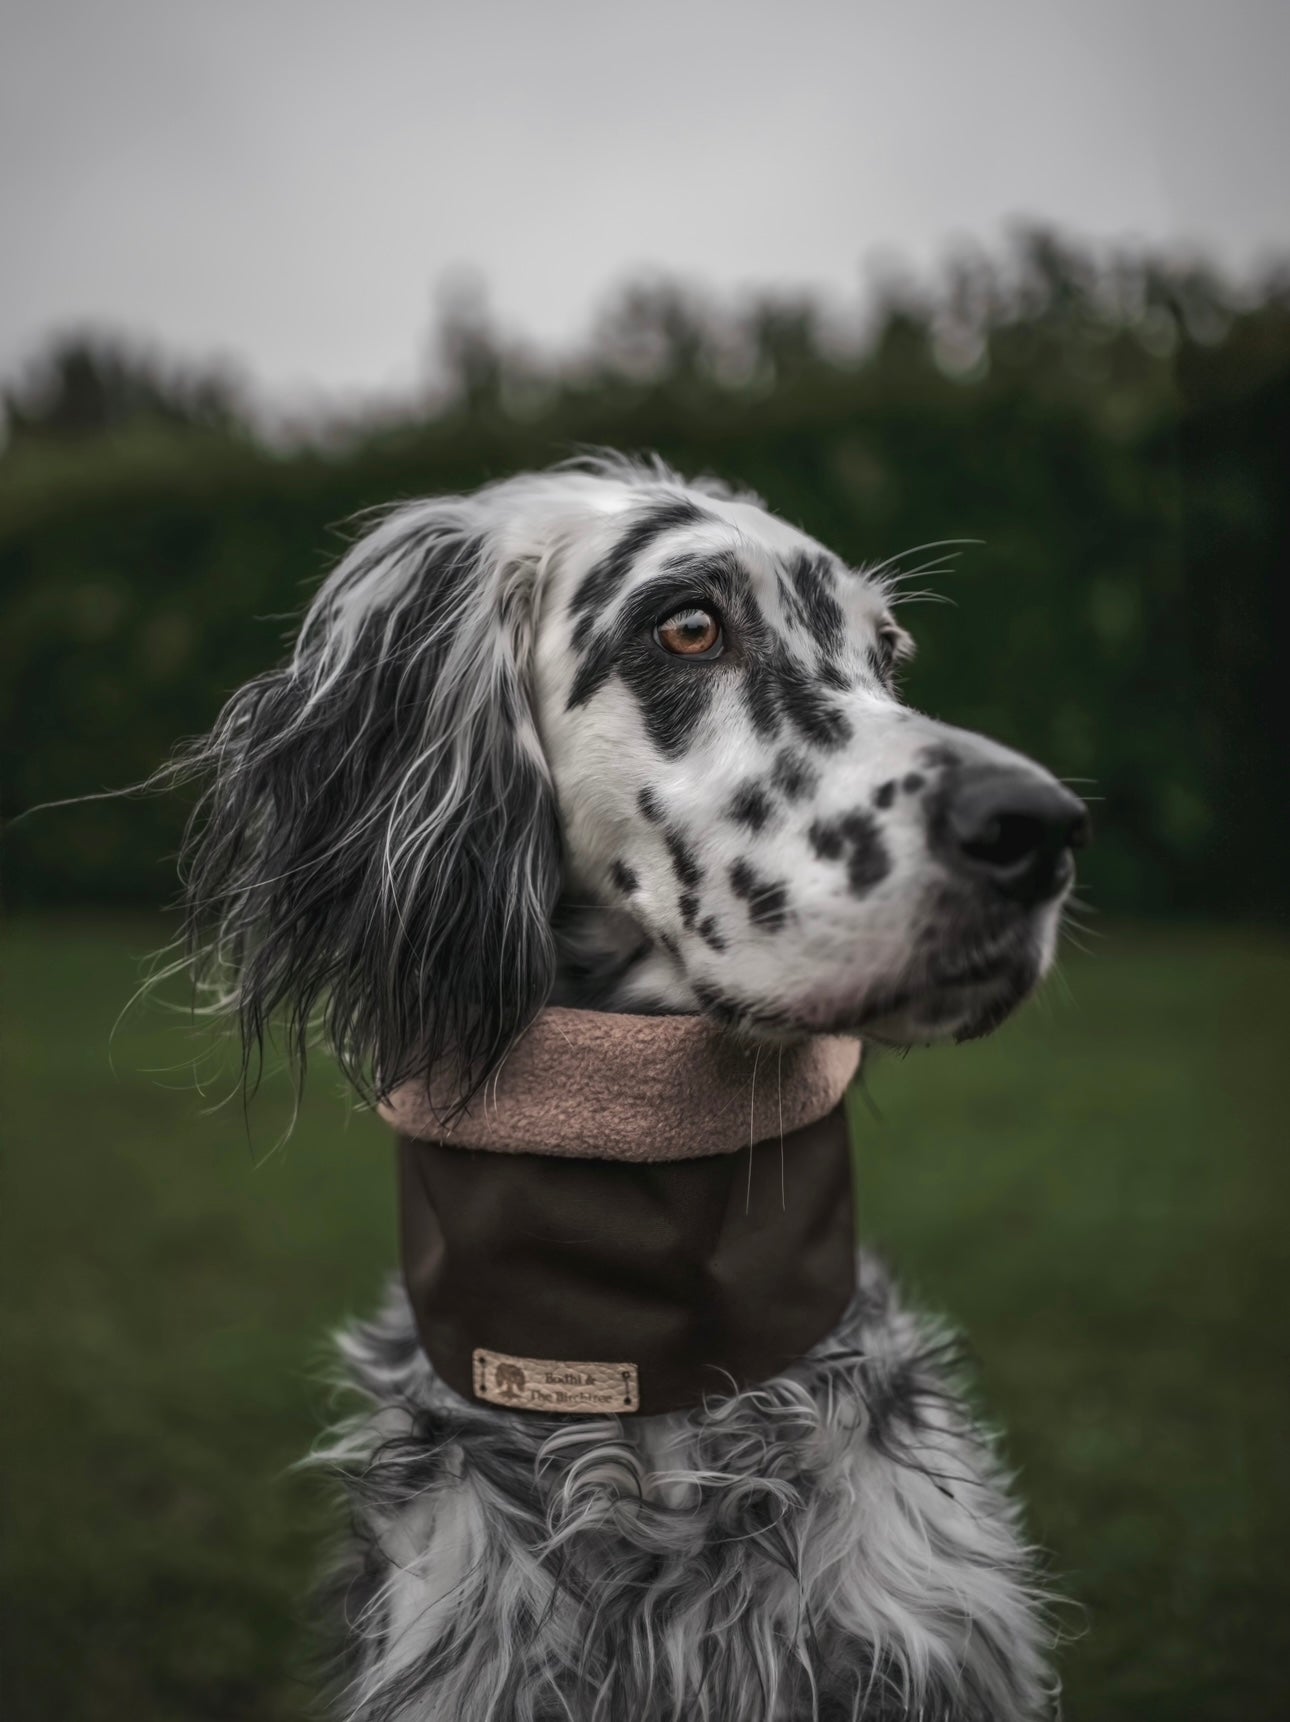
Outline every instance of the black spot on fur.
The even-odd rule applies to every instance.
[[[635,872],[625,863],[620,860],[616,860],[611,864],[610,871],[611,879],[616,888],[625,894],[633,893],[638,887],[638,878]]]
[[[788,586],[781,579],[780,592],[788,615],[817,640],[828,655],[840,651],[845,639],[845,620],[843,611],[833,593],[835,574],[831,558],[801,553],[787,567]]]
[[[844,830],[851,847],[848,865],[848,880],[851,891],[858,896],[864,895],[888,874],[891,864],[887,850],[875,824],[867,813],[855,812],[844,820]]]
[[[663,831],[663,839],[668,851],[676,877],[682,886],[692,891],[702,881],[702,870],[691,848],[682,834],[671,826]]]
[[[637,559],[651,544],[666,533],[683,526],[694,524],[708,517],[703,509],[687,498],[678,497],[649,507],[637,516],[608,553],[583,577],[571,600],[571,612],[578,617],[585,618],[599,614],[616,593]]]
[[[579,636],[574,645],[583,655],[583,660],[575,676],[566,709],[573,709],[589,700],[608,680],[613,672],[614,664],[604,647],[604,636],[589,630],[585,636]],[[597,650],[592,651],[593,642]]]
[[[638,703],[649,738],[665,757],[676,758],[687,750],[702,719],[708,711],[715,689],[714,672],[719,673],[719,660],[709,663],[682,662],[669,657],[651,643],[645,650],[634,652],[618,666],[620,676]]]
[[[893,778],[884,782],[874,791],[872,799],[875,806],[884,810],[890,808],[894,800],[897,786]]]
[[[703,1011],[725,1026],[749,1026],[755,1024],[770,1026],[788,1026],[786,1020],[777,1013],[764,1012],[709,983],[697,980],[693,984],[696,999]]]
[[[696,980],[693,984],[696,999],[703,1011],[725,1025],[756,1026],[780,1030],[799,1028],[788,1012],[754,1005],[701,980]]]
[[[731,887],[735,895],[747,903],[749,916],[755,925],[767,931],[777,931],[782,927],[786,918],[788,896],[786,883],[782,881],[766,881],[760,878],[747,862],[741,859],[731,866],[729,876]]]
[[[678,898],[678,909],[684,926],[689,928],[693,926],[698,913],[699,905],[698,895],[686,892]]]
[[[889,873],[891,861],[873,816],[864,810],[856,810],[837,819],[814,822],[807,835],[820,859],[834,861],[846,856],[848,886],[854,896],[863,897]]]
[[[720,935],[715,918],[708,916],[696,929],[699,936],[716,952],[722,952],[727,948],[725,939]]]
[[[765,739],[778,735],[783,719],[787,719],[805,741],[826,752],[842,746],[852,735],[851,725],[822,684],[818,676],[780,644],[770,642],[768,631],[764,631],[764,643],[749,652],[743,679],[744,700],[755,730]]]
[[[776,680],[779,702],[789,720],[807,742],[824,751],[832,751],[844,745],[852,736],[852,727],[845,715],[823,691],[818,681],[804,666],[781,649],[776,655],[773,671]]]
[[[738,896],[745,899],[750,893],[754,884],[755,876],[752,869],[744,860],[740,859],[735,862],[730,869],[730,878],[732,887]]]
[[[770,739],[779,734],[782,721],[780,703],[774,679],[765,665],[752,663],[743,677],[741,689],[747,711],[755,733],[762,739]]]
[[[725,1025],[732,1025],[739,1021],[741,1013],[737,1004],[723,995],[718,989],[697,980],[694,984],[695,998],[704,1012]]]
[[[664,817],[663,811],[653,791],[648,787],[644,787],[638,792],[637,805],[643,817],[652,824],[661,824]]]
[[[771,780],[775,789],[791,802],[796,801],[815,790],[818,782],[818,775],[812,764],[801,754],[786,748],[778,754],[774,763]]]
[[[812,825],[808,833],[809,839],[819,859],[833,861],[841,858],[845,847],[840,822],[816,820]]]
[[[957,751],[943,744],[933,744],[920,749],[920,756],[924,764],[930,768],[953,768],[962,764],[962,757]]]
[[[926,780],[922,775],[916,772],[911,772],[904,777],[901,783],[902,790],[908,794],[914,794],[923,788]]]
[[[755,832],[760,832],[765,827],[773,811],[772,803],[762,788],[754,782],[747,782],[736,792],[727,809],[727,817]]]

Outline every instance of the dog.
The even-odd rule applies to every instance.
[[[914,645],[896,618],[897,564],[855,570],[749,495],[710,479],[688,483],[660,463],[606,456],[394,508],[367,525],[310,604],[289,661],[234,693],[211,732],[175,766],[204,784],[184,848],[190,946],[201,987],[238,1024],[249,1074],[276,1022],[300,1063],[321,1038],[368,1102],[451,1060],[463,1105],[482,1093],[541,1008],[705,1015],[741,1041],[772,1050],[812,1034],[848,1033],[896,1047],[989,1034],[1033,990],[1052,962],[1086,812],[1078,799],[1030,759],[905,707],[895,678]],[[967,1407],[951,1342],[904,1307],[881,1265],[861,1252],[854,1297],[835,1331],[782,1375],[662,1416],[536,1417],[465,1401],[435,1375],[401,1288],[338,1343],[362,1406],[314,1455],[346,1482],[355,1530],[335,1582],[348,1649],[339,1709],[357,1722],[841,1722],[1026,1722],[1053,1713],[1052,1635],[1038,1568],[990,1440]]]

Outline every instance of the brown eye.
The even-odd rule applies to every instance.
[[[711,657],[719,654],[723,641],[721,624],[717,616],[704,609],[693,607],[679,610],[667,617],[656,626],[655,635],[658,642],[668,653],[689,657]]]

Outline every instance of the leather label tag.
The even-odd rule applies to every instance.
[[[477,1347],[472,1354],[475,1397],[498,1406],[562,1414],[605,1414],[635,1412],[639,1406],[639,1386],[637,1365],[630,1363],[579,1362],[512,1356]]]

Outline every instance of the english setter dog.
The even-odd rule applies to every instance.
[[[772,1046],[813,1031],[846,1031],[894,1047],[987,1034],[1027,996],[1051,963],[1084,807],[1039,766],[991,741],[932,721],[901,704],[894,677],[912,642],[893,617],[894,581],[884,569],[853,569],[746,493],[609,456],[392,509],[357,540],[312,601],[289,663],[242,688],[179,768],[206,780],[186,852],[190,934],[203,980],[239,1023],[249,1060],[279,1020],[300,1057],[320,1032],[359,1092],[373,1099],[451,1056],[477,1093],[544,1004],[638,1013],[705,1013],[734,1033]],[[1052,1714],[1051,1641],[1034,1563],[990,1443],[967,1409],[943,1335],[903,1307],[880,1265],[864,1255],[851,1308],[829,1339],[785,1374],[686,1412],[567,1419],[502,1411],[452,1394],[425,1358],[403,1292],[341,1338],[346,1369],[366,1404],[321,1455],[345,1476],[356,1528],[338,1583],[350,1653],[341,1712],[359,1722],[896,1722],[1018,1722]]]

